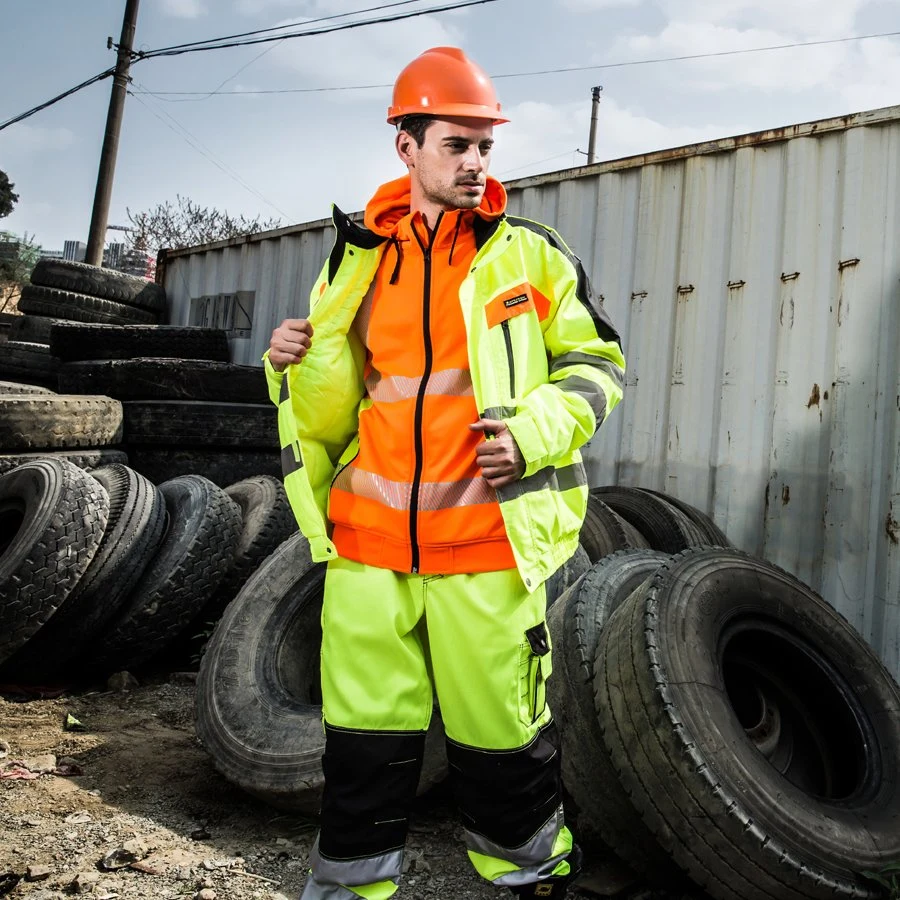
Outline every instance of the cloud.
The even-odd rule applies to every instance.
[[[198,18],[207,14],[208,10],[203,0],[162,0],[161,5],[162,12],[167,15],[178,18],[189,19]]]
[[[461,30],[428,15],[381,26],[374,26],[304,39],[291,40],[276,47],[270,58],[280,66],[302,74],[304,86],[325,86],[371,84],[391,84],[401,69],[418,54],[431,47],[445,45],[463,45]]]
[[[835,77],[845,67],[850,48],[845,44],[778,50],[761,53],[694,60],[668,64],[673,78],[682,78],[684,88],[696,90],[729,90],[739,87],[795,92],[821,86]],[[607,60],[660,58],[785,45],[797,40],[787,33],[754,28],[746,29],[706,22],[671,22],[657,36],[637,35],[619,39],[608,53]]]
[[[703,0],[657,0],[669,22],[704,22],[731,26],[742,31],[751,31],[755,29],[774,30],[784,34],[811,36],[845,36],[852,33],[858,12],[872,0],[767,0],[717,0],[713,3]]]
[[[510,179],[586,164],[586,155],[575,150],[586,150],[589,136],[590,116],[590,103],[578,102],[558,105],[528,101],[509,108],[510,124],[498,127],[495,133],[497,144],[492,167],[499,177]],[[672,126],[618,105],[614,100],[604,99],[600,106],[597,137],[597,154],[599,162],[719,138],[726,134],[738,134],[749,130],[737,121],[730,128],[719,123],[697,126]]]

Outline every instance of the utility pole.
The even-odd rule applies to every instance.
[[[602,86],[592,87],[592,111],[587,158],[588,166],[596,162],[596,135],[598,119],[598,113],[600,101],[600,94],[603,89]]]
[[[102,262],[113,182],[127,87],[138,12],[139,0],[127,0],[120,41],[117,50],[117,59],[100,162],[85,260],[90,265],[101,266]]]

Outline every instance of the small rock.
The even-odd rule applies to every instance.
[[[70,884],[73,891],[80,894],[93,892],[94,888],[99,883],[100,875],[96,872],[78,872]]]
[[[23,824],[30,827],[38,827],[42,824],[42,820],[38,817],[33,816],[23,817],[22,822]]]
[[[194,830],[190,833],[191,840],[197,841],[208,840],[212,836],[206,828],[201,827]]]
[[[210,888],[210,889],[214,887],[214,883],[211,878],[205,877],[199,881],[198,887],[202,889],[205,888]]]
[[[10,749],[11,749],[9,743],[4,740],[0,740],[0,759],[4,758],[9,755]]]
[[[57,762],[57,757],[53,754],[43,754],[38,756],[32,757],[22,760],[22,764],[30,771],[36,773],[43,774],[52,772],[56,768]]]
[[[282,837],[278,837],[275,841],[276,846],[289,846],[293,843],[289,839]]]
[[[196,900],[216,900],[217,896],[216,892],[213,890],[208,888],[204,888],[197,892],[196,896]]]
[[[141,857],[122,846],[109,852],[100,860],[99,864],[101,869],[108,871],[119,869],[130,865],[138,861]]]
[[[192,684],[196,683],[198,676],[198,672],[182,671],[171,672],[169,679],[170,683],[187,684]]]
[[[52,870],[49,866],[34,864],[27,866],[25,877],[26,881],[33,882],[41,881],[47,879],[50,875]]]
[[[130,672],[124,671],[120,671],[110,676],[107,681],[107,687],[110,691],[125,692],[132,690],[140,686],[139,682]]]
[[[65,817],[64,822],[67,824],[86,824],[92,822],[93,820],[92,816],[85,811],[78,811]]]

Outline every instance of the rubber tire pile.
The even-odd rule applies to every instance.
[[[669,890],[688,887],[690,878],[717,899],[881,897],[875,876],[900,856],[900,687],[847,622],[803,583],[776,567],[732,548],[722,531],[704,513],[670,496],[637,488],[605,487],[592,490],[579,553],[547,586],[555,672],[549,683],[549,701],[560,728],[567,814],[589,854],[614,853],[650,883]],[[197,688],[196,731],[220,772],[237,785],[279,808],[316,813],[321,795],[323,740],[318,669],[325,565],[312,562],[306,540],[296,533],[259,567],[216,626],[201,662]],[[447,772],[437,708],[427,738],[421,792]]]
[[[281,482],[270,476],[254,476],[223,489],[199,474],[181,475],[157,485],[125,464],[112,464],[86,471],[65,458],[50,457],[25,462],[0,477],[0,683],[68,683],[99,677],[141,665],[191,643],[197,632],[208,634],[255,569],[297,529]]]
[[[257,474],[280,475],[276,410],[269,400],[261,368],[230,364],[226,333],[216,329],[156,324],[165,309],[165,294],[162,286],[115,271],[62,260],[41,259],[22,293],[18,308],[25,314],[13,320],[8,341],[0,345],[0,394],[45,390],[60,391],[60,398],[40,405],[42,421],[56,417],[57,427],[43,427],[34,435],[22,429],[16,446],[0,441],[0,473],[20,462],[47,453],[60,454],[85,467],[125,461],[156,483],[181,474],[201,473],[220,486]],[[121,406],[122,428],[113,435],[95,427],[99,407],[110,408],[111,399]],[[81,418],[84,427],[72,428]]]

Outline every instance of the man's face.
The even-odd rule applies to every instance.
[[[412,137],[403,132],[398,135],[398,151],[410,168],[411,179],[418,184],[424,200],[443,209],[473,209],[479,206],[483,197],[493,142],[493,125],[489,120],[472,118],[444,118],[433,121],[426,130],[422,148],[418,147]]]

